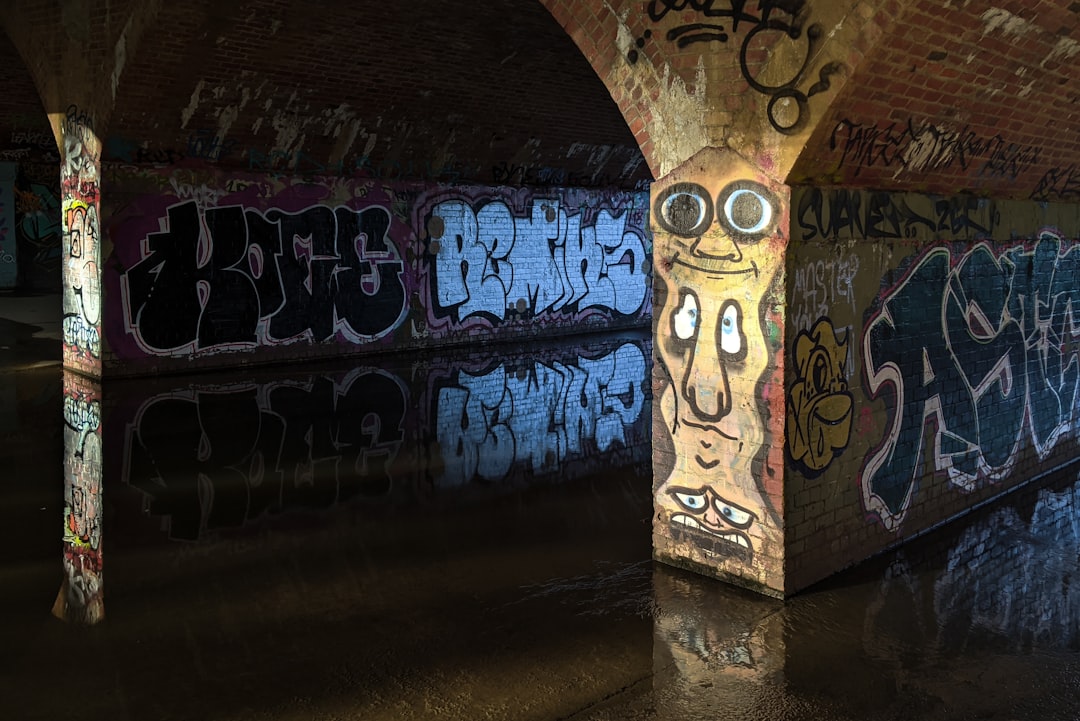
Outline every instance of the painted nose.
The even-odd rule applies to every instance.
[[[693,246],[691,254],[701,258],[711,260],[725,260],[736,263],[741,262],[743,257],[739,244],[729,235],[725,232],[713,232],[702,235]]]
[[[718,421],[730,413],[732,404],[728,379],[726,369],[718,356],[714,332],[702,332],[699,337],[683,381],[683,396],[693,412],[700,420],[708,422]],[[715,331],[714,327],[701,329]]]

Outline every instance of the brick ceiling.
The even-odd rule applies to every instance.
[[[1080,17],[1080,3],[1069,0],[988,2],[984,0],[912,0],[899,23],[883,35],[875,49],[852,76],[806,146],[789,179],[794,182],[950,193],[965,192],[1000,198],[1034,198],[1042,200],[1075,200],[1080,194]]]
[[[359,172],[389,179],[406,176],[432,180],[486,183],[635,186],[651,176],[615,104],[571,39],[537,0],[437,0],[412,4],[281,0],[163,2],[157,23],[127,61],[105,136],[105,159],[303,173]],[[990,2],[986,0],[881,0],[898,6],[900,19],[856,69],[814,131],[791,174],[790,182],[1049,200],[1076,200],[1080,195],[1080,2],[1057,0]],[[0,102],[0,155],[31,147],[33,159],[49,163],[56,151],[39,139],[48,129],[34,86],[7,38],[0,32],[0,65],[8,69]]]

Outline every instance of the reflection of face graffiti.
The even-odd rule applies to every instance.
[[[95,206],[76,201],[70,204],[67,209],[66,249],[67,262],[65,282],[65,314],[81,314],[89,325],[96,325],[100,319],[100,293],[97,268],[97,247],[98,224]]]
[[[844,366],[847,356],[847,339],[840,343],[829,320],[821,319],[809,333],[801,331],[796,339],[792,355],[797,377],[788,391],[788,417],[786,427],[788,448],[794,460],[803,464],[810,472],[822,471],[847,445],[850,434],[853,403],[844,374]]]
[[[732,154],[719,151],[716,171],[704,179],[676,182],[654,189],[655,251],[657,278],[656,348],[658,370],[668,379],[657,406],[675,447],[676,461],[670,475],[656,493],[659,533],[680,542],[686,540],[698,560],[712,566],[730,565],[729,571],[744,575],[763,544],[772,545],[765,557],[780,558],[775,524],[754,470],[766,449],[767,432],[763,388],[775,352],[766,339],[763,303],[782,259],[781,222],[786,219],[776,193],[752,167]]]

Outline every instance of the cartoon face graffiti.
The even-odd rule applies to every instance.
[[[839,341],[830,321],[824,318],[817,322],[810,332],[800,331],[791,352],[796,378],[788,390],[786,435],[788,448],[793,460],[812,472],[822,471],[847,445],[850,436],[853,402],[844,373],[848,349],[847,338]]]
[[[717,152],[715,171],[694,182],[680,179],[654,191],[653,213],[657,278],[656,306],[657,371],[666,385],[660,393],[659,413],[675,449],[673,469],[656,491],[658,537],[668,536],[707,565],[757,565],[752,575],[764,576],[767,561],[755,557],[768,545],[766,557],[779,558],[775,518],[759,480],[769,432],[764,392],[777,351],[770,336],[767,298],[782,257],[781,206],[778,190],[744,161],[730,153]]]
[[[66,315],[81,315],[88,325],[96,325],[100,320],[100,304],[101,300],[97,269],[98,241],[98,222],[96,207],[81,201],[72,201],[66,207],[65,282],[64,309]]]

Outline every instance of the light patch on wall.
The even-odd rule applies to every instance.
[[[117,91],[121,74],[126,63],[127,50],[126,52],[127,37],[131,29],[132,19],[130,16],[114,48],[114,66],[111,78],[111,89],[113,101],[115,101]]]
[[[181,128],[186,128],[197,108],[200,102],[200,96],[205,86],[205,79],[198,81],[193,91],[188,106],[181,112]]]
[[[987,10],[980,16],[984,23],[983,36],[999,30],[1006,37],[1010,36],[1021,37],[1039,28],[1020,17],[1000,8],[992,8]]]
[[[662,88],[655,100],[645,94],[640,102],[653,116],[649,127],[665,129],[650,137],[655,149],[654,156],[657,166],[657,178],[666,175],[702,148],[710,145],[707,131],[707,83],[703,56],[699,56],[694,77],[693,90],[689,89],[681,76],[673,72],[666,62],[661,69],[651,63],[647,54],[643,54],[640,61],[633,64],[617,64],[605,80],[609,87],[617,87],[636,74],[642,88]],[[603,6],[617,19],[616,46],[624,58],[635,45],[634,36],[627,23],[629,8],[618,14],[606,1]]]
[[[1044,67],[1049,62],[1060,59],[1066,60],[1076,55],[1080,50],[1080,43],[1069,37],[1062,37],[1057,40],[1054,46],[1047,55],[1040,63],[1040,67]]]

